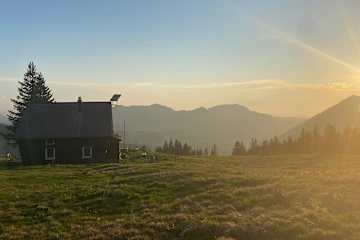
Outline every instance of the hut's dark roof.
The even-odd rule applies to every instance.
[[[113,131],[112,110],[110,102],[68,102],[66,103],[32,104],[25,112],[21,121],[18,126],[16,134],[17,138],[22,139],[53,138],[84,138],[105,137],[109,137],[113,135]]]

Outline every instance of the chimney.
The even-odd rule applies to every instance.
[[[81,112],[82,110],[82,100],[80,95],[78,98],[77,104],[78,102],[78,112]]]

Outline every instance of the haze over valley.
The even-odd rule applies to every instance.
[[[294,138],[298,137],[303,129],[311,133],[315,127],[321,132],[328,125],[333,125],[340,133],[347,128],[360,129],[360,97],[353,95],[328,108],[312,117],[308,119],[291,117],[279,117],[253,111],[244,106],[234,104],[230,105],[221,105],[209,108],[199,108],[192,110],[182,110],[178,111],[168,107],[159,104],[155,104],[146,106],[126,106],[118,105],[113,107],[113,111],[114,131],[123,137],[124,125],[125,120],[125,143],[140,146],[144,145],[153,149],[162,145],[166,141],[178,139],[189,144],[195,148],[210,148],[213,144],[217,145],[221,154],[230,154],[235,141],[242,141],[247,145],[253,137],[260,142],[275,136],[282,138],[286,138],[290,136]],[[0,115],[0,132],[4,132],[5,125],[9,123],[5,116]],[[3,150],[5,146],[4,139],[0,137],[0,146]]]
[[[170,108],[158,104],[147,106],[117,106],[113,108],[113,113],[115,129],[121,136],[123,133],[123,124],[125,119],[126,143],[145,145],[154,148],[161,145],[166,141],[178,139],[191,145],[196,148],[210,148],[214,143],[218,146],[221,153],[226,154],[230,154],[233,143],[237,140],[241,140],[245,142],[249,142],[251,138],[255,137],[262,140],[271,137],[275,135],[279,135],[303,121],[303,119],[296,118],[276,117],[270,115],[252,111],[245,107],[240,105],[222,105],[209,108],[199,108],[188,111],[176,111]]]

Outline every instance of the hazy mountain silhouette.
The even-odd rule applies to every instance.
[[[4,154],[5,153],[10,152],[18,156],[19,156],[19,152],[17,148],[17,147],[12,146],[8,145],[6,140],[5,140],[1,134],[0,135],[0,154]],[[6,125],[0,123],[0,133],[5,133],[6,131]]]
[[[334,126],[339,131],[343,131],[346,127],[350,127],[360,129],[360,96],[354,96],[349,97],[335,105],[316,115],[303,123],[288,131],[284,136],[298,136],[303,128],[307,131],[313,131],[314,127],[317,127],[320,132],[329,124]]]
[[[199,108],[188,111],[177,111],[165,106],[156,104],[148,106],[117,106],[113,108],[114,127],[116,132],[121,133],[123,129],[123,122],[125,119],[126,125],[126,135],[127,143],[144,144],[153,147],[162,145],[165,140],[177,138],[182,141],[186,141],[194,146],[202,147],[208,147],[212,144],[216,143],[222,153],[229,153],[236,139],[248,142],[253,136],[260,140],[280,134],[303,121],[304,120],[298,118],[276,117],[270,115],[252,111],[243,106],[237,105],[222,105],[210,108]]]
[[[0,114],[0,124],[8,124],[9,122],[7,118],[5,116]]]
[[[7,148],[6,147],[6,142],[2,135],[0,134],[0,154],[4,152]],[[0,124],[0,133],[3,133],[5,132],[6,128],[7,127],[3,124]]]

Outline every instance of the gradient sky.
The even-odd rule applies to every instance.
[[[44,74],[57,101],[73,101],[79,96],[88,101],[109,99],[113,93],[122,93],[123,97],[119,103],[129,105],[160,103],[178,109],[190,109],[202,106],[207,107],[226,103],[246,105],[254,110],[284,116],[310,116],[352,94],[360,94],[360,14],[360,1],[304,0],[271,1],[211,0],[184,0],[174,1],[162,0],[66,1],[14,1],[1,1],[0,28],[0,113],[4,113],[10,106],[9,99],[16,96],[17,81],[21,79],[29,61],[33,61]]]

